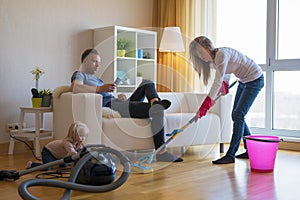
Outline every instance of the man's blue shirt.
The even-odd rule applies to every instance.
[[[73,82],[75,80],[79,80],[83,82],[84,84],[92,86],[100,86],[104,85],[104,82],[99,78],[91,74],[87,74],[83,72],[79,71],[75,71],[72,76],[71,78],[71,82]],[[103,97],[103,106],[106,107],[111,107],[111,100],[116,98],[113,95],[107,92],[100,92],[99,95],[100,93]]]

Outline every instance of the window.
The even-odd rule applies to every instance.
[[[217,12],[217,31],[216,35],[217,41],[215,42],[217,47],[224,47],[226,46],[234,48],[251,58],[258,64],[263,65],[266,63],[266,40],[267,14],[266,12],[267,0],[250,0],[246,1],[236,0],[218,0],[216,14]],[[263,88],[251,108],[247,116],[246,121],[249,126],[264,128],[265,126],[265,88]],[[230,93],[235,94],[234,88]]]
[[[279,23],[278,24],[278,59],[291,59],[300,58],[300,53],[299,49],[300,43],[299,37],[300,33],[300,30],[298,26],[300,17],[299,6],[300,8],[300,1],[298,0],[280,0],[278,4],[279,11],[278,18]]]
[[[262,64],[266,63],[266,17],[267,17],[266,10],[266,0],[222,0],[218,0],[216,13],[217,17],[217,34],[215,42],[216,46],[226,46],[234,48],[240,51],[250,57],[258,63]]]
[[[265,86],[257,98],[254,104],[246,117],[246,120],[253,133],[271,134],[283,136],[300,137],[300,108],[299,104],[300,100],[300,51],[297,50],[300,45],[299,34],[300,36],[300,30],[297,26],[300,15],[298,9],[300,6],[300,1],[295,0],[217,0],[216,12],[216,46],[227,46],[235,48],[254,60],[263,68],[265,75]]]
[[[300,108],[299,104],[300,100],[300,87],[298,87],[300,84],[300,71],[275,71],[274,74],[274,126],[273,124],[274,129],[300,130]]]

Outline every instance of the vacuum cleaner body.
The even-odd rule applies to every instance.
[[[98,153],[92,158],[87,162],[84,165],[81,169],[77,177],[76,183],[78,183],[88,185],[104,185],[112,183],[116,178],[116,168],[115,163],[112,158],[112,155],[108,153]]]

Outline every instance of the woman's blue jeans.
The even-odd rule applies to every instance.
[[[257,96],[261,90],[264,86],[264,77],[262,74],[262,76],[255,80],[247,83],[241,83],[240,81],[236,92],[232,113],[233,127],[233,132],[229,148],[226,154],[231,156],[234,157],[239,147],[241,140],[243,136],[251,135],[250,130],[245,121],[245,117]]]

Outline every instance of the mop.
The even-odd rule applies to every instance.
[[[170,133],[169,133],[165,135],[169,137],[167,141],[156,150],[155,151],[153,154],[150,154],[146,156],[144,156],[139,159],[138,159],[137,163],[131,164],[132,168],[132,170],[137,171],[143,173],[150,173],[154,171],[152,167],[150,165],[152,162],[155,155],[163,149],[173,140],[177,137],[179,133],[183,132],[188,126],[194,122],[195,122],[196,114],[195,116],[191,118],[188,122],[179,129],[175,129]],[[236,81],[229,85],[228,89],[232,88],[238,81],[237,79]],[[213,100],[216,101],[224,94],[220,94]]]
[[[150,154],[146,156],[144,156],[138,159],[136,163],[131,164],[131,171],[137,173],[141,173],[143,174],[150,173],[154,172],[154,169],[150,166],[153,160],[154,154]]]

